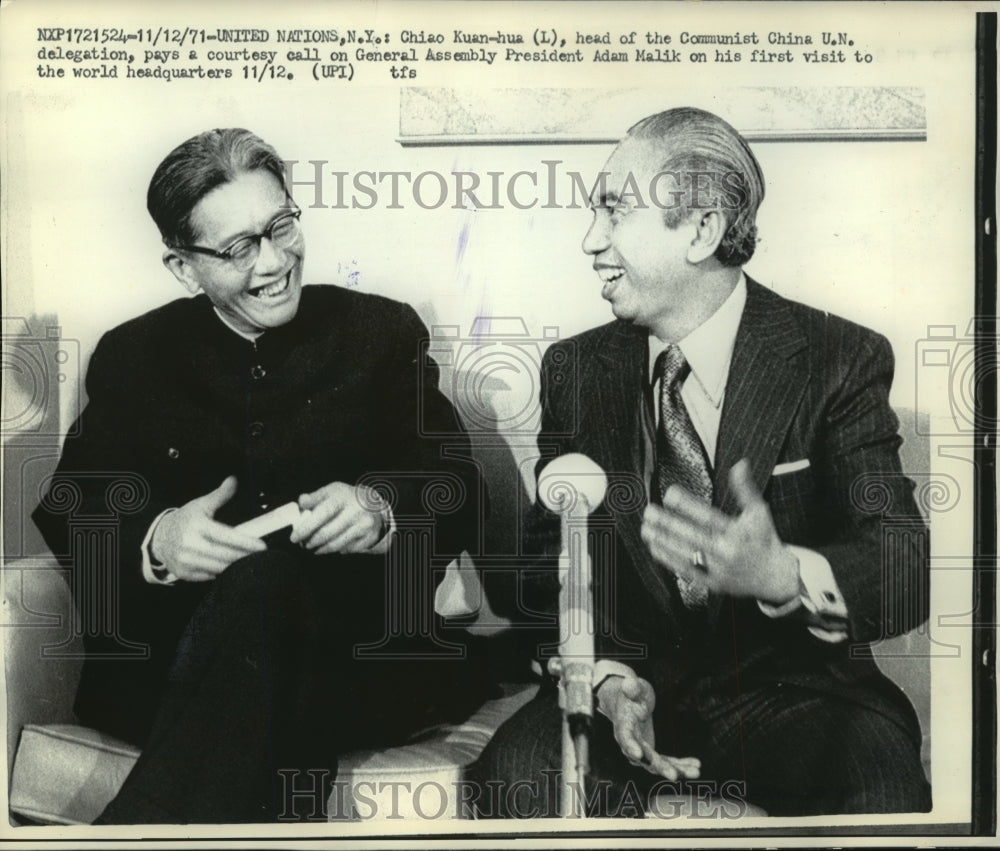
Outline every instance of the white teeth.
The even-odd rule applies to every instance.
[[[609,283],[614,281],[621,277],[625,272],[621,269],[603,269],[599,271],[599,276],[604,283]]]
[[[266,297],[274,297],[283,293],[288,288],[290,277],[290,272],[284,277],[275,283],[254,291],[251,294],[259,298]]]

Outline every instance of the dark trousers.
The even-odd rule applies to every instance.
[[[228,823],[323,819],[323,806],[336,775],[338,754],[358,748],[393,745],[427,725],[465,717],[481,699],[482,689],[469,676],[469,660],[424,652],[420,659],[407,655],[416,645],[403,641],[396,651],[364,656],[358,652],[359,642],[375,646],[384,635],[386,604],[378,557],[315,557],[272,550],[237,562],[221,575],[199,603],[178,644],[166,687],[139,759],[119,793],[99,819],[99,823]]]
[[[930,789],[921,766],[918,743],[896,723],[870,708],[793,686],[773,684],[742,693],[738,698],[703,702],[697,711],[657,706],[657,751],[674,756],[696,756],[703,762],[700,781],[688,784],[670,783],[628,763],[614,739],[610,721],[596,714],[589,748],[591,769],[586,791],[590,816],[640,817],[649,807],[650,793],[667,792],[689,796],[694,804],[710,795],[722,799],[728,818],[749,803],[763,808],[772,816],[797,816],[814,814],[924,812],[930,810]],[[561,768],[561,718],[555,687],[544,686],[538,695],[500,728],[472,770],[480,788],[489,791],[477,801],[478,816],[508,818],[557,816],[558,780]]]

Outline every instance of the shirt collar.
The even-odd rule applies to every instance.
[[[691,368],[691,372],[706,396],[716,408],[720,405],[723,397],[736,337],[746,301],[747,288],[745,275],[741,272],[736,287],[715,313],[678,343],[680,348]],[[654,370],[656,358],[669,344],[650,334],[649,339],[649,374],[651,382],[655,380]]]

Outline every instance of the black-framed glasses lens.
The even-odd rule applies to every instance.
[[[239,271],[246,271],[254,265],[259,257],[261,241],[266,236],[278,249],[285,249],[291,247],[299,237],[300,231],[298,219],[299,213],[296,213],[280,218],[273,223],[266,233],[256,237],[249,237],[239,241],[230,247],[227,252],[228,257]]]

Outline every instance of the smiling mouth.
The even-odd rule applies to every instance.
[[[617,267],[601,267],[596,269],[602,284],[601,294],[603,298],[610,299],[616,288],[618,281],[623,277],[625,273],[624,269]]]
[[[253,297],[259,299],[264,300],[278,297],[284,294],[289,288],[292,271],[291,268],[282,279],[271,284],[249,289],[248,294]]]

